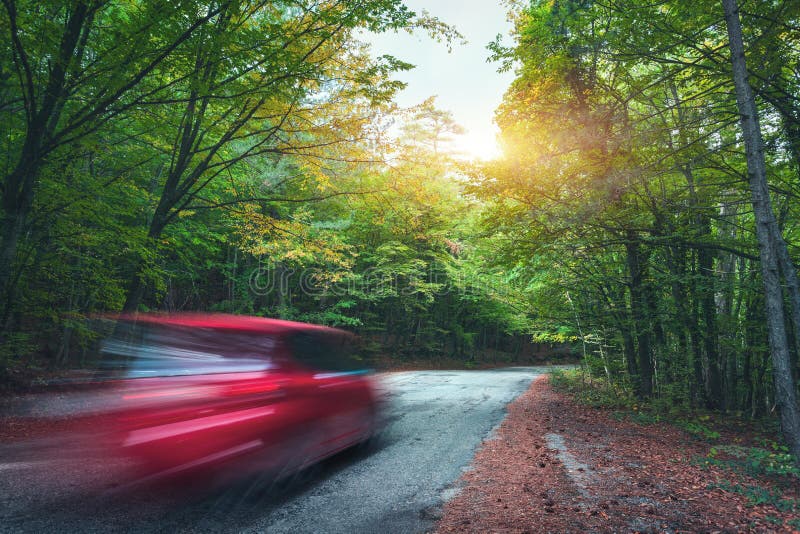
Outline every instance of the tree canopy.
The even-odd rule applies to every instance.
[[[533,308],[555,319],[550,329],[566,324],[580,338],[588,365],[611,383],[676,408],[691,405],[761,414],[779,405],[786,437],[796,456],[800,451],[800,429],[796,401],[800,305],[796,277],[798,159],[794,131],[798,56],[797,7],[791,2],[774,2],[768,14],[757,3],[718,3],[537,1],[516,5],[514,44],[492,43],[493,55],[518,73],[496,115],[507,157],[476,171],[475,193],[492,205],[486,222],[496,232],[506,236],[503,258],[522,269],[534,285]],[[747,85],[750,97],[739,91]]]

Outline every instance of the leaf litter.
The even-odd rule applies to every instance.
[[[578,404],[565,394],[554,391],[545,376],[534,381],[528,391],[509,404],[507,416],[493,437],[485,441],[459,483],[461,491],[445,505],[436,532],[517,533],[563,532],[800,532],[799,512],[795,506],[779,506],[774,502],[754,502],[751,493],[740,488],[761,488],[765,491],[779,492],[789,502],[798,502],[800,489],[787,479],[759,478],[696,461],[709,455],[710,444],[696,439],[683,430],[668,424],[645,426],[612,417],[612,411]]]

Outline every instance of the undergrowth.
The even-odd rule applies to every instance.
[[[736,472],[752,476],[792,477],[800,480],[800,470],[794,462],[793,456],[788,453],[785,446],[773,443],[773,449],[769,450],[761,447],[746,447],[738,445],[721,445],[711,448],[708,455],[702,461],[707,465],[712,465],[720,467]]]
[[[752,506],[763,505],[773,506],[776,509],[782,512],[792,512],[800,510],[800,500],[789,497],[785,497],[781,491],[762,487],[760,486],[744,485],[723,480],[708,485],[709,490],[717,488],[731,493],[735,493],[746,497],[748,505]]]
[[[711,412],[705,413],[690,410],[688,406],[673,403],[664,399],[641,400],[636,398],[629,390],[612,384],[605,380],[592,376],[581,368],[566,370],[553,370],[550,375],[550,382],[555,389],[569,394],[579,402],[586,405],[612,409],[612,417],[618,420],[625,420],[644,425],[667,423],[682,429],[694,438],[717,446],[717,450],[734,451],[737,446],[718,445],[723,438],[720,430],[724,428],[730,431],[731,421],[723,414]],[[738,452],[739,456],[747,459],[742,462],[752,466],[759,465],[764,474],[794,474],[798,468],[792,463],[793,457],[788,453],[788,449],[772,440],[761,437],[755,440],[762,446],[750,448],[749,452]],[[755,423],[760,429],[757,433],[775,436],[774,420]],[[729,453],[730,457],[736,457],[734,453]]]
[[[568,393],[584,404],[594,407],[625,408],[630,407],[634,402],[633,397],[625,390],[615,385],[610,385],[606,382],[583,372],[579,369],[564,370],[556,369],[550,372],[550,383],[557,390]]]
[[[589,406],[611,409],[611,417],[619,421],[627,421],[641,425],[669,424],[682,429],[694,439],[708,443],[708,455],[693,458],[690,463],[703,469],[718,468],[731,472],[732,478],[750,477],[747,482],[722,480],[712,483],[708,486],[744,496],[749,506],[767,505],[783,513],[800,511],[800,500],[784,492],[796,486],[800,480],[800,471],[787,447],[771,439],[758,435],[775,435],[775,429],[769,427],[768,422],[754,426],[734,421],[719,412],[698,413],[690,411],[687,407],[677,407],[661,400],[645,402],[601,379],[591,376],[580,369],[551,371],[550,382],[554,389],[569,394],[578,402]],[[767,516],[763,518],[777,526],[800,528],[800,519],[790,519],[785,524],[781,518]],[[750,446],[742,445],[743,437],[748,439]],[[751,435],[754,428],[759,428],[755,437]],[[741,432],[735,432],[741,423]],[[733,445],[722,441],[734,441]],[[752,485],[753,481],[763,485]],[[720,431],[725,430],[725,436]]]

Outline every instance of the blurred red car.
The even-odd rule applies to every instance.
[[[151,474],[170,475],[206,467],[235,466],[249,472],[257,470],[279,476],[290,473],[369,439],[376,432],[380,416],[376,385],[353,351],[354,336],[342,330],[309,324],[245,316],[184,314],[179,315],[141,315],[119,319],[112,336],[102,344],[101,372],[105,386],[100,397],[106,417],[111,416],[112,442],[124,452],[141,460]]]

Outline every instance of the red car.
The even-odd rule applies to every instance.
[[[166,475],[222,465],[279,475],[291,473],[368,439],[377,431],[380,407],[375,383],[353,352],[353,336],[345,331],[311,324],[244,316],[184,314],[178,315],[138,315],[118,320],[112,336],[103,343],[101,371],[105,379],[101,402],[113,428],[112,442],[147,466],[150,473]]]

